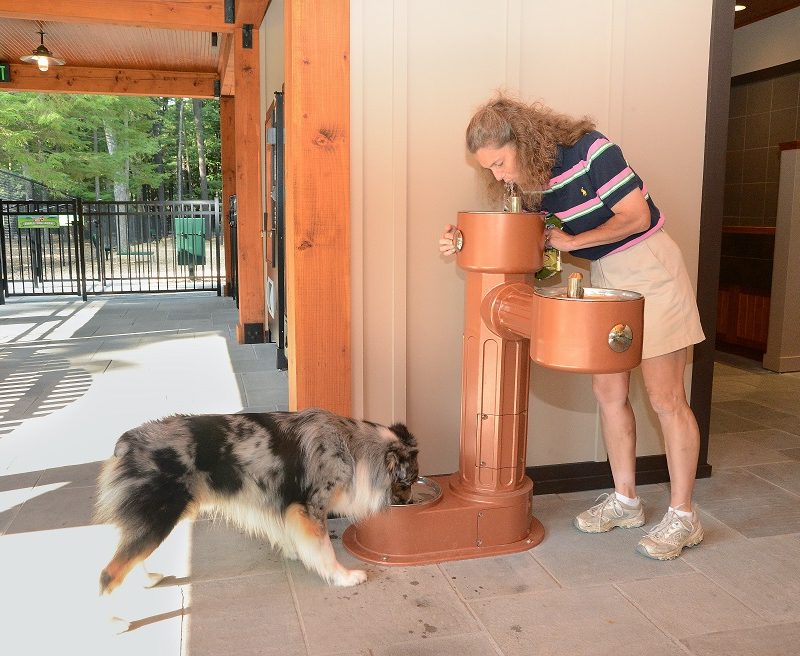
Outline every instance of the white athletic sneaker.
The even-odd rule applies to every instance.
[[[695,546],[703,540],[704,534],[698,515],[695,511],[689,518],[679,516],[674,510],[668,510],[659,524],[652,528],[646,536],[641,539],[636,548],[639,553],[651,558],[661,560],[670,560],[679,556],[683,548]]]
[[[629,528],[639,527],[645,524],[644,506],[641,500],[638,506],[630,506],[618,500],[613,492],[601,495],[596,499],[598,503],[574,518],[574,525],[578,530],[589,533],[597,533],[606,532],[616,527]]]

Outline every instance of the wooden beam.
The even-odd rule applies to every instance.
[[[36,0],[30,3],[19,0],[0,0],[0,18],[11,18],[21,20],[36,20],[56,22],[96,24],[112,24],[141,27],[180,30],[231,32],[247,22],[259,28],[271,0],[235,0],[235,23],[225,23],[225,0],[69,0]]]
[[[233,31],[235,24],[225,23],[224,0],[69,0],[37,0],[33,3],[20,0],[0,0],[0,17],[24,20],[36,20],[73,23],[90,23],[113,24],[153,28],[206,31]]]
[[[11,64],[11,82],[2,86],[1,91],[34,91],[38,92],[149,96],[208,98],[214,98],[214,81],[218,79],[216,73],[196,73],[122,69],[89,68],[64,66],[53,67],[46,72],[40,72],[36,66],[28,64]]]
[[[231,279],[232,265],[231,254],[231,229],[229,221],[230,205],[230,196],[236,193],[236,159],[235,146],[236,142],[235,119],[235,98],[224,94],[220,99],[220,127],[221,151],[222,203],[223,207],[222,224],[225,250],[224,255],[226,278],[224,294],[228,296],[232,296]]]
[[[234,70],[237,93],[235,97],[235,145],[237,212],[238,292],[240,320],[237,329],[237,337],[240,343],[264,342],[265,324],[264,264],[262,236],[263,226],[261,172],[261,104],[259,60],[259,31],[252,30],[252,47],[243,48],[241,28],[234,32],[233,50]]]
[[[350,229],[350,139],[349,0],[285,0],[285,88],[287,309],[288,313],[289,409],[317,406],[344,414],[352,412]]]
[[[236,20],[238,24],[252,24],[256,28],[260,27],[270,4],[271,0],[237,0],[236,5]]]
[[[222,35],[222,39],[219,53],[218,72],[221,83],[221,96],[230,96],[234,95],[235,87],[234,60],[232,55],[233,47],[233,35]]]

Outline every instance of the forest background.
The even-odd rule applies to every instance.
[[[219,119],[218,100],[84,95],[17,93],[0,93],[0,168],[39,182],[61,195],[89,200],[126,201],[130,200],[151,201],[209,199],[219,195],[221,190]]]

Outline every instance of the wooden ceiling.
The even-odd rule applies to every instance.
[[[12,86],[20,90],[51,91],[208,97],[214,95],[214,82],[219,80],[222,93],[233,94],[230,51],[234,34],[244,23],[260,26],[270,0],[71,0],[67,2],[60,0],[0,0],[0,61],[12,64]],[[20,62],[20,57],[30,54],[39,44],[39,30],[45,32],[44,42],[53,55],[65,61],[65,66],[54,66],[44,74],[33,65]]]
[[[230,54],[234,30],[246,23],[260,26],[270,0],[10,0],[0,0],[0,62],[12,63],[12,79],[19,90],[109,93],[114,94],[178,95],[208,97],[214,94],[215,81],[220,81],[221,92],[226,95],[234,94]],[[735,14],[735,27],[741,27],[799,6],[800,0],[740,0],[748,8]],[[45,45],[67,64],[42,74],[34,65],[20,63],[20,57],[30,54],[39,44],[39,30],[45,31]],[[216,33],[216,46],[212,40],[212,33]]]

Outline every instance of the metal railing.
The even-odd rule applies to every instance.
[[[218,199],[209,201],[153,202],[10,201],[0,201],[0,285],[5,295],[60,294],[85,294],[160,292],[215,290],[221,296],[224,261],[221,256],[222,242]]]

